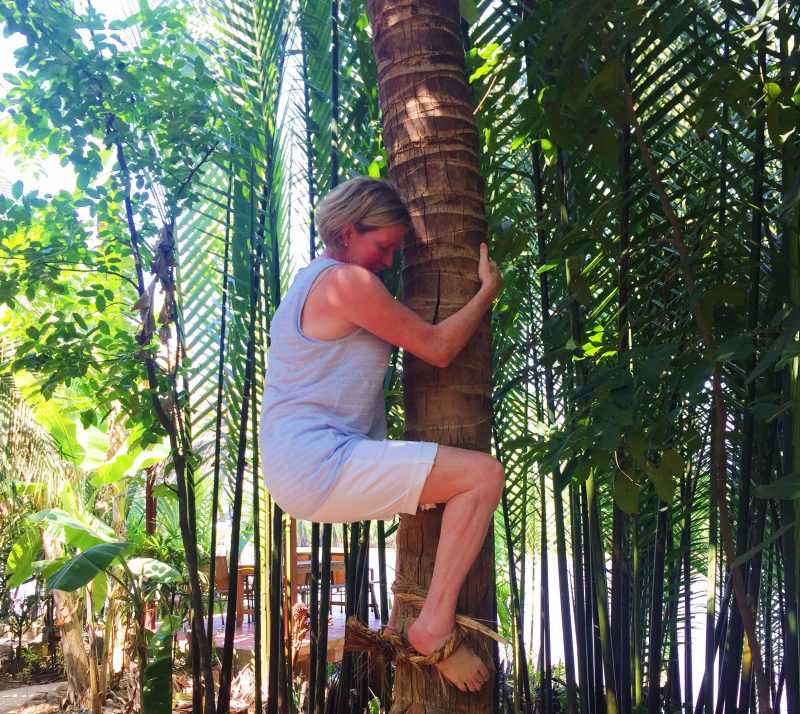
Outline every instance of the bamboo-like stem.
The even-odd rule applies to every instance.
[[[304,114],[306,133],[307,173],[309,216],[309,253],[312,260],[316,257],[316,236],[315,213],[316,190],[314,174],[313,133],[312,134],[308,65],[307,51],[302,51],[302,67]],[[304,45],[304,36],[301,32],[301,39]]]
[[[571,531],[574,586],[574,603],[576,634],[576,644],[578,659],[578,674],[579,690],[581,695],[579,700],[582,714],[594,714],[594,694],[589,665],[591,641],[587,635],[587,608],[585,598],[583,557],[584,547],[581,529],[581,503],[579,487],[575,484],[570,482],[569,489],[570,495]]]
[[[583,562],[590,567],[586,571],[587,601],[591,604],[593,617],[597,627],[596,632],[600,642],[599,652],[594,651],[593,662],[595,666],[593,692],[599,696],[602,689],[602,678],[605,677],[605,704],[607,714],[617,714],[617,698],[615,688],[615,670],[612,658],[608,614],[608,601],[606,584],[605,561],[601,539],[598,502],[594,472],[591,470],[585,486],[584,537],[589,546],[588,559]],[[577,302],[573,299],[569,304],[569,315],[572,338],[575,344],[582,344],[582,330]],[[569,216],[567,183],[564,154],[560,151],[561,206],[566,210],[561,210],[562,220]],[[587,382],[584,364],[575,360],[575,385],[579,389]],[[566,274],[568,285],[574,278],[571,267],[567,261]],[[594,626],[586,630],[587,642],[593,641]]]
[[[182,439],[187,435],[180,430],[178,401],[173,398],[174,408],[171,415],[167,414],[159,399],[156,366],[154,358],[147,353],[145,360],[149,396],[158,421],[168,435],[176,477],[178,501],[179,524],[190,583],[190,593],[193,615],[192,627],[193,639],[197,645],[195,653],[199,661],[199,666],[193,670],[193,694],[196,710],[199,704],[199,692],[203,692],[203,714],[216,714],[214,685],[209,642],[206,637],[197,558],[196,534],[191,526],[189,489],[187,485],[187,471],[191,475],[191,467],[187,461],[188,443]],[[139,296],[145,292],[143,270],[141,262],[138,231],[135,224],[130,173],[121,141],[117,138],[113,143],[122,177],[124,205],[129,234],[129,243],[134,260]],[[109,133],[115,118],[110,113],[106,125]],[[173,225],[169,227],[170,236],[174,227],[174,217]],[[202,672],[203,682],[199,679]]]
[[[642,617],[640,609],[639,585],[641,581],[640,570],[639,523],[634,520],[632,538],[632,574],[633,590],[632,594],[633,646],[632,651],[634,676],[633,689],[633,710],[640,713],[643,708],[643,678],[642,655]]]
[[[317,670],[318,664],[318,646],[320,617],[319,598],[320,572],[320,523],[311,523],[311,566],[309,604],[309,673],[308,696],[308,712],[315,712]]]
[[[685,504],[685,519],[681,542],[682,561],[683,601],[684,615],[683,619],[684,677],[684,688],[683,701],[686,714],[691,714],[693,698],[693,671],[691,597],[691,588],[692,584],[691,573],[692,523],[692,507],[694,503],[694,493],[696,489],[696,481],[687,484],[687,494],[689,494],[689,503]]]
[[[310,684],[316,688],[315,699],[315,709],[313,714],[323,714],[325,710],[325,687],[327,679],[327,649],[328,635],[327,616],[330,606],[331,551],[332,525],[327,523],[322,526],[322,549],[321,558],[322,568],[320,576],[321,588],[319,611],[319,617],[317,677],[316,681]]]
[[[795,526],[781,538],[784,566],[783,588],[778,591],[784,600],[783,631],[784,657],[775,702],[781,702],[781,682],[785,681],[787,714],[800,714],[800,502],[795,498],[794,502],[786,500],[780,502],[781,519],[786,523],[794,521]],[[800,305],[800,208],[795,200],[793,209],[784,214],[781,227],[783,236],[783,255],[787,260],[789,280],[789,305],[794,306]],[[778,0],[779,68],[783,86],[790,87],[796,78],[796,66],[789,51],[789,41],[795,35],[799,16],[794,3]],[[785,205],[789,205],[789,197],[797,181],[799,152],[796,141],[786,140],[781,147],[781,194]],[[800,410],[792,408],[791,417],[787,417],[784,427],[786,474],[796,472],[800,467]],[[800,398],[800,358],[794,357],[786,370],[789,383],[787,391],[794,403]]]
[[[273,502],[271,525],[271,544],[269,570],[269,606],[270,614],[268,694],[267,709],[268,714],[277,714],[289,706],[281,697],[282,661],[284,657],[283,634],[283,623],[285,614],[283,610],[283,542],[284,538],[283,519],[283,512],[277,504]]]
[[[649,634],[650,646],[648,664],[648,682],[647,705],[648,714],[658,714],[661,710],[661,678],[663,630],[663,599],[664,587],[663,583],[667,532],[669,525],[669,510],[667,505],[659,500],[658,507],[658,515],[653,554],[651,595],[649,625]]]
[[[667,553],[672,555],[673,563],[669,571],[667,585],[668,601],[666,611],[666,623],[669,629],[668,648],[666,659],[667,669],[667,678],[664,693],[664,710],[674,710],[679,708],[681,699],[680,675],[678,651],[678,617],[681,568],[681,558],[674,557],[675,551],[675,533],[674,522],[674,516],[667,533]],[[681,503],[685,504],[688,497],[687,492],[685,474],[682,474],[680,486]]]
[[[772,710],[768,685],[765,678],[762,656],[756,632],[755,619],[747,601],[744,582],[740,568],[734,563],[733,537],[727,501],[727,465],[725,432],[727,420],[727,412],[723,394],[721,368],[718,362],[712,376],[712,392],[716,415],[715,438],[716,445],[715,492],[719,513],[721,537],[723,547],[732,575],[735,598],[746,632],[753,648],[753,657],[758,687],[759,707],[761,714],[771,714]],[[694,278],[680,222],[667,194],[666,189],[648,148],[634,104],[631,88],[622,70],[619,74],[627,113],[646,169],[672,230],[672,243],[679,256],[681,273],[690,298],[694,298],[696,292]],[[692,300],[692,311],[706,349],[712,358],[715,351],[712,327],[697,300]],[[597,28],[607,55],[613,58],[613,52],[602,27]]]
[[[222,714],[227,714],[230,707],[230,690],[232,679],[233,649],[235,632],[238,583],[239,544],[246,458],[250,401],[254,393],[256,327],[258,318],[262,256],[264,248],[266,215],[271,186],[271,182],[266,178],[260,204],[259,226],[257,231],[251,231],[250,304],[247,348],[243,384],[233,502],[229,563],[229,596],[227,606],[227,617],[219,680],[219,691],[217,710]],[[251,168],[251,186],[253,182],[254,172]]]
[[[346,619],[356,615],[359,604],[358,600],[359,570],[359,542],[362,523],[354,521],[349,528],[349,548],[345,554],[345,611]],[[355,660],[357,652],[346,652],[342,660],[340,670],[334,710],[339,714],[344,714],[351,706],[351,694],[356,688],[354,681]]]
[[[572,612],[570,604],[568,576],[565,521],[562,490],[557,485],[561,480],[561,473],[558,466],[553,474],[553,498],[561,616],[563,639],[565,646],[566,701],[568,714],[578,714],[578,700],[575,673],[575,657],[573,647]],[[538,217],[544,215],[543,187],[541,169],[542,161],[540,145],[536,142],[532,149],[534,199]],[[545,394],[548,424],[555,424],[555,392],[552,366],[548,363],[545,367]],[[545,271],[540,274],[540,297],[542,321],[547,322],[550,318],[549,272]],[[547,247],[547,233],[540,229],[537,234],[538,265],[544,265]],[[531,49],[526,47],[527,94],[530,99],[533,94]],[[581,713],[585,714],[586,695],[581,700]]]
[[[260,402],[258,398],[257,383],[253,382],[253,397],[251,401],[252,475],[253,480],[252,487],[253,502],[252,506],[254,554],[254,571],[253,586],[254,631],[255,701],[255,712],[263,712],[262,667],[262,641],[263,637],[262,616],[262,592],[261,588],[262,556],[261,500],[260,479],[261,479],[258,435],[259,425],[257,406]],[[259,373],[264,374],[265,367],[264,350],[257,346],[264,344],[263,339],[258,339],[254,359],[258,359],[261,368]],[[260,289],[256,289],[256,300],[254,309],[258,311],[262,304],[262,297]]]
[[[606,710],[607,714],[617,714],[617,697],[615,687],[616,678],[613,659],[612,658],[608,616],[608,600],[606,583],[605,560],[600,529],[598,499],[596,491],[596,476],[592,471],[586,483],[592,555],[592,564],[597,612],[597,622],[601,646],[603,673],[605,678]]]
[[[513,547],[514,541],[511,530],[509,512],[509,505],[507,489],[503,489],[501,503],[506,543],[511,592],[511,617],[514,634],[516,638],[514,642],[514,650],[522,694],[521,711],[531,713],[533,707],[524,638],[524,621],[520,597]],[[502,459],[503,451],[496,425],[493,426],[493,437],[495,444],[495,454]],[[540,681],[540,687],[545,685]]]
[[[749,265],[750,269],[747,322],[747,333],[754,333],[758,325],[762,243],[762,216],[764,207],[765,120],[762,115],[756,121],[754,141],[752,205]],[[755,434],[755,420],[752,410],[747,406],[755,403],[757,380],[747,380],[743,412],[741,416],[743,438],[739,476],[737,526],[735,547],[737,556],[745,552],[750,546],[748,527],[751,523],[750,500]],[[727,675],[725,682],[725,711],[735,712],[737,692],[739,688],[739,671],[741,666],[742,687],[749,676],[748,670],[750,655],[748,650],[746,663],[743,657],[743,625],[738,611],[734,610],[730,615],[729,634],[729,644],[726,648]],[[766,79],[766,33],[759,42],[757,62],[761,76]],[[755,350],[749,357],[744,371],[749,374],[756,368],[757,354]],[[746,580],[753,565],[752,560],[743,566],[743,576]]]
[[[550,595],[549,580],[549,552],[547,540],[547,514],[546,491],[546,480],[543,472],[540,479],[540,523],[541,595],[540,615],[541,629],[541,646],[543,654],[541,683],[543,711],[548,712],[552,711],[552,675],[550,622],[549,599]],[[520,664],[527,669],[524,656]]]
[[[309,671],[308,694],[308,711],[314,713],[317,691],[318,646],[320,622],[319,592],[320,582],[320,523],[311,523],[311,563],[309,609]],[[313,130],[312,132],[310,97],[310,85],[308,71],[308,53],[305,47],[305,34],[301,32],[302,54],[303,103],[306,132],[307,176],[309,215],[309,256],[312,261],[316,255],[316,236],[315,213],[316,189],[314,175]]]
[[[630,597],[631,587],[627,547],[628,516],[614,502],[612,506],[612,561],[611,612],[612,658],[617,678],[615,689],[619,698],[618,705],[621,714],[631,714],[632,685],[630,649],[631,641]],[[621,206],[620,211],[620,233],[618,271],[618,299],[619,311],[618,324],[620,366],[627,371],[631,370],[628,354],[631,347],[630,327],[628,323],[629,308],[630,218],[631,190],[630,166],[631,162],[630,129],[626,126],[621,130],[619,171]],[[625,55],[626,72],[630,78],[630,63],[631,47],[627,45]],[[618,462],[625,462],[625,454],[618,454]]]
[[[228,184],[225,225],[225,239],[222,275],[222,300],[220,322],[219,357],[218,363],[213,471],[209,575],[209,601],[207,631],[206,636],[210,646],[213,646],[213,621],[215,605],[216,581],[217,517],[219,507],[220,467],[221,458],[223,386],[224,382],[228,292],[228,279],[231,231],[231,216],[234,176],[233,165],[228,168]]]

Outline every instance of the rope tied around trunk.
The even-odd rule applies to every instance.
[[[455,614],[455,627],[448,639],[439,649],[428,655],[421,654],[414,649],[406,638],[389,629],[371,630],[354,616],[350,617],[346,623],[345,646],[346,651],[365,651],[398,664],[410,664],[416,666],[434,666],[452,655],[462,643],[470,631],[478,633],[504,644],[508,644],[507,640],[479,621],[463,615]],[[398,577],[392,588],[396,598],[420,610],[428,593],[419,585],[405,578]]]

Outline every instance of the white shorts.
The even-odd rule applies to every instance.
[[[399,513],[416,513],[419,503],[420,495],[434,462],[438,447],[437,443],[394,440],[379,441],[366,439],[358,444],[342,470],[332,490],[321,507],[307,519],[313,522],[350,522],[366,520],[387,520]]]

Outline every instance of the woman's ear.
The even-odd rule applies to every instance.
[[[348,224],[343,227],[341,233],[341,242],[343,247],[346,248],[348,247],[351,239],[356,231],[356,227],[352,224]]]

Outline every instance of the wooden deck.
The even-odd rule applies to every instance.
[[[345,615],[343,609],[334,606],[328,630],[328,661],[333,662],[342,660],[344,650]],[[243,624],[234,630],[234,649],[240,662],[245,663],[252,658],[255,645],[255,624],[246,617]],[[222,615],[215,615],[213,623],[213,639],[216,647],[222,648],[224,644],[225,626],[222,622]],[[310,642],[308,634],[301,646],[298,658],[300,664],[308,660]],[[381,625],[380,620],[370,617],[369,627],[377,629]],[[182,633],[179,637],[180,642],[186,641],[186,634]]]

